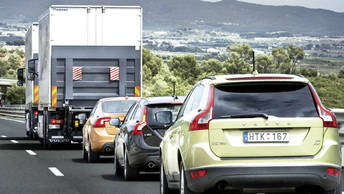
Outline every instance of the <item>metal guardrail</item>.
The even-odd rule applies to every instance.
[[[0,115],[14,117],[21,118],[25,118],[25,105],[6,105],[1,107],[0,108]]]

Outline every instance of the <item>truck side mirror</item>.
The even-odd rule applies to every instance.
[[[32,74],[36,73],[35,67],[36,65],[36,60],[38,59],[31,59],[29,60],[28,61],[28,73]]]
[[[18,80],[17,85],[19,86],[23,86],[24,80],[24,68],[20,68],[18,69],[17,70],[17,78]]]

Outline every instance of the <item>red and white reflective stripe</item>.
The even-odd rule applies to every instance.
[[[110,80],[119,80],[119,67],[110,67]]]
[[[82,67],[73,67],[73,80],[82,80]]]

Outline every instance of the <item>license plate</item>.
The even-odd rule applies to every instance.
[[[244,143],[285,143],[289,142],[290,136],[288,132],[244,132],[243,135]]]

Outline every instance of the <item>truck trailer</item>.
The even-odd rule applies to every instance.
[[[32,60],[28,64],[26,77],[32,77],[36,74],[38,86],[38,99],[37,112],[38,116],[37,135],[44,147],[49,147],[53,144],[68,144],[76,142],[82,142],[82,129],[94,106],[100,98],[109,97],[134,96],[139,97],[142,93],[141,88],[142,78],[141,74],[142,66],[142,11],[140,6],[85,6],[53,5],[39,19],[39,41],[38,64],[37,70]]]
[[[37,137],[38,110],[38,82],[37,71],[30,74],[28,72],[28,67],[29,61],[33,66],[37,67],[38,57],[38,33],[39,31],[37,22],[31,25],[28,29],[25,36],[25,52],[26,66],[25,71],[27,76],[25,78],[26,85],[25,112],[25,128],[28,138],[32,139],[36,139]]]

